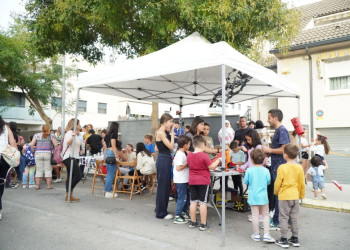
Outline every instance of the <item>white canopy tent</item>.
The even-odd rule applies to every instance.
[[[226,89],[225,89],[227,74],[235,69],[252,77],[245,87],[229,101],[233,103],[260,98],[273,98],[282,97],[299,98],[299,93],[296,87],[272,71],[252,61],[234,49],[225,42],[210,43],[198,33],[194,33],[188,37],[159,51],[114,65],[108,69],[92,71],[79,75],[77,101],[79,97],[79,90],[85,90],[139,100],[145,101],[176,104],[182,106],[204,102],[211,102],[214,95],[222,89],[222,130],[225,135],[225,109]],[[225,198],[222,198],[222,244],[225,245]],[[222,155],[223,167],[225,163],[225,154]],[[225,195],[225,184],[221,192]]]

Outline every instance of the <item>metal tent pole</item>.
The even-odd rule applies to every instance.
[[[179,104],[180,109],[179,120],[179,126],[180,124],[179,129],[179,136],[182,135],[181,130],[183,126],[182,125],[182,112],[183,102],[183,98],[184,97],[180,96],[180,106]]]
[[[70,166],[69,184],[68,195],[68,202],[71,202],[70,198],[71,196],[71,187],[72,181],[73,163],[75,141],[77,137],[77,135],[75,136],[73,136],[72,147],[71,159]],[[76,105],[75,116],[74,127],[73,132],[77,133],[76,132],[77,128],[77,124],[78,106],[79,96],[80,88],[77,89]]]
[[[65,132],[65,79],[66,65],[65,61],[66,61],[65,53],[64,56],[63,61],[62,78],[63,76],[62,83],[62,91],[61,96],[62,100],[61,109],[62,107],[61,116],[61,138],[64,138]]]
[[[226,197],[225,192],[225,168],[226,164],[225,160],[226,140],[225,142],[226,129],[225,125],[226,115],[225,105],[226,101],[226,88],[225,90],[226,85],[225,70],[225,65],[222,65],[222,140],[221,144],[222,148],[222,184],[221,182],[222,190],[222,220],[221,224],[222,228],[222,245],[224,248],[225,244],[225,201]]]

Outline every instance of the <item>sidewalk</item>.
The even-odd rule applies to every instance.
[[[314,194],[312,190],[312,182],[308,182],[306,186],[305,198],[302,202],[302,206],[328,210],[350,213],[350,184],[343,185],[343,191],[341,191],[332,183],[325,183],[325,192],[327,196],[326,200],[322,199],[320,191],[317,199],[314,198]]]

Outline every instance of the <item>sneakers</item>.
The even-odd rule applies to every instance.
[[[260,241],[260,234],[252,234],[251,237],[254,241]]]
[[[147,187],[148,186],[141,186],[141,191],[144,191]]]
[[[208,228],[207,224],[200,224],[199,229],[201,231],[209,230],[209,226]]]
[[[0,221],[2,218],[2,214],[0,209]]]
[[[113,196],[113,192],[106,192],[105,194],[105,198],[114,198],[119,197],[118,196],[117,192],[116,194],[115,192],[114,197]]]
[[[37,186],[33,184],[32,184],[28,186],[30,187],[28,188],[35,188]]]
[[[175,216],[174,220],[174,224],[185,224],[188,222],[181,216]]]
[[[189,228],[193,228],[198,227],[198,223],[196,222],[190,221],[189,226]]]
[[[173,219],[173,215],[169,214],[167,214],[163,219],[167,220],[172,219]]]
[[[57,178],[57,179],[52,182],[55,183],[60,183],[64,181],[60,178]]]
[[[327,199],[327,197],[325,193],[321,193],[323,194],[321,195],[323,199]]]
[[[268,242],[271,243],[275,242],[275,239],[269,234],[264,234],[263,239],[264,242]]]
[[[173,201],[175,199],[173,197],[169,196],[169,201]]]
[[[188,214],[184,212],[183,211],[181,215],[186,221],[190,221],[191,219],[189,215],[190,214]]]
[[[280,239],[275,241],[275,244],[283,248],[289,248],[289,244],[288,243],[287,238],[282,238]]]
[[[279,231],[280,229],[279,225],[275,225],[272,221],[269,226],[269,229],[272,231]]]
[[[13,188],[14,189],[18,187],[18,184],[8,183],[10,184],[6,184],[6,188]]]
[[[294,246],[295,247],[299,247],[300,245],[298,239],[298,237],[296,237],[292,236],[289,240],[288,238],[288,243]]]
[[[27,185],[22,185],[22,188],[25,189],[27,188]]]

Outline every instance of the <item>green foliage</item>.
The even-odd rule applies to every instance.
[[[29,113],[32,114],[37,110],[45,122],[50,123],[50,118],[46,116],[43,110],[51,101],[52,96],[60,95],[62,74],[57,65],[58,61],[58,57],[54,56],[48,59],[43,57],[39,54],[35,42],[35,34],[27,31],[26,26],[21,23],[19,21],[6,33],[0,33],[0,98],[5,98],[10,95],[10,91],[16,88],[20,89],[25,95],[26,99],[30,102]]]
[[[142,0],[29,0],[26,5],[27,13],[26,17],[30,30],[36,33],[35,43],[38,50],[42,55],[47,56],[66,53],[83,55],[85,59],[94,62],[100,61],[103,55],[102,48],[105,45],[113,47],[130,57],[137,55],[143,55],[163,48],[196,31],[200,33],[211,42],[225,41],[243,53],[248,54],[254,42],[259,41],[266,37],[275,42],[278,48],[286,48],[298,30],[298,13],[289,9],[279,0]]]

